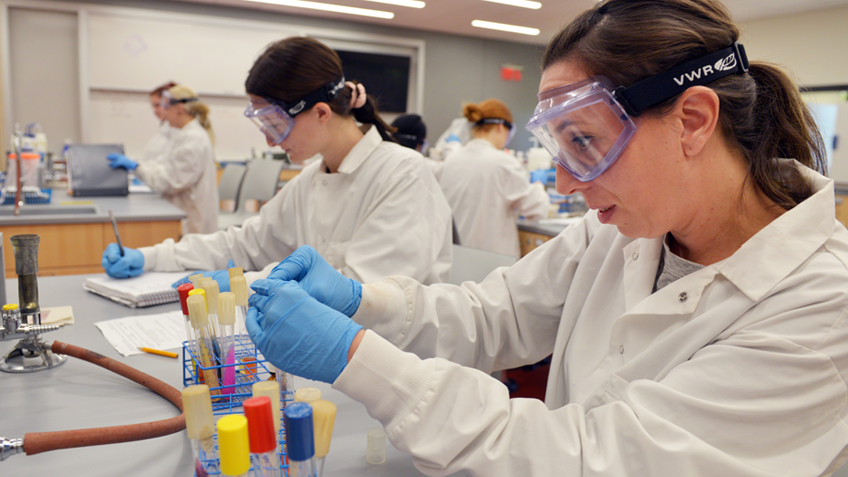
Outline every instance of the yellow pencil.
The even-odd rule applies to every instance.
[[[163,356],[173,358],[178,358],[178,354],[173,352],[164,351],[150,348],[142,347],[137,348],[144,352]]]

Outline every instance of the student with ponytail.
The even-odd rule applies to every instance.
[[[358,287],[297,251],[269,279],[256,282],[246,322],[251,337],[266,358],[281,370],[327,382],[363,404],[396,448],[412,454],[417,469],[428,475],[515,476],[830,476],[848,460],[848,230],[835,219],[834,182],[824,176],[821,138],[791,79],[777,67],[749,60],[726,8],[716,0],[606,0],[595,2],[552,39],[544,57],[537,107],[527,127],[556,158],[558,192],[583,194],[591,210],[580,220],[509,268],[498,268],[478,284],[426,286],[401,276]],[[551,355],[545,400],[510,399],[506,387],[489,373],[536,362]]]
[[[302,245],[310,245],[315,261],[323,257],[333,268],[358,281],[371,282],[396,273],[411,276],[426,284],[447,281],[451,260],[451,209],[421,154],[392,142],[390,133],[394,130],[380,118],[374,100],[362,85],[344,78],[341,61],[334,51],[314,39],[293,36],[270,45],[255,62],[244,82],[250,101],[244,114],[259,126],[269,145],[283,148],[295,164],[320,154],[321,159],[308,165],[242,226],[211,234],[185,236],[179,243],[169,240],[154,246],[132,251],[135,258],[125,259],[108,247],[103,258],[104,269],[112,276],[133,276],[145,271],[213,270],[227,268],[229,260],[246,271],[248,281],[268,275],[272,267]],[[228,286],[226,271],[211,272],[223,289]]]
[[[195,233],[208,233],[216,230],[219,204],[216,169],[213,146],[214,136],[209,118],[209,107],[199,100],[196,92],[188,86],[177,85],[161,92],[161,105],[165,118],[171,128],[167,145],[157,158],[150,160],[134,161],[121,154],[109,154],[111,168],[122,167],[134,171],[139,178],[165,198],[187,213],[187,217],[182,224],[183,235]]]

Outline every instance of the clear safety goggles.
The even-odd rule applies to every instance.
[[[250,102],[243,114],[249,119],[275,144],[280,144],[287,138],[294,126],[294,118],[302,112],[310,109],[319,102],[331,102],[345,86],[345,79],[342,77],[309,94],[297,101],[290,103],[271,98]]]
[[[160,108],[166,109],[175,104],[193,102],[198,100],[198,98],[192,98],[176,99],[172,96],[170,92],[166,90],[162,92],[160,103]]]
[[[509,133],[504,148],[509,144],[514,137],[517,129],[514,124],[504,119],[500,118],[484,118],[474,124],[478,126],[480,125],[491,124],[502,124],[509,129]]]
[[[539,102],[526,128],[552,156],[556,163],[580,181],[587,182],[598,177],[615,163],[637,130],[637,126],[632,119],[648,108],[680,94],[691,86],[704,85],[731,74],[742,74],[748,71],[748,61],[742,44],[735,43],[729,47],[677,66],[627,87],[615,87],[606,77],[598,76],[541,92],[538,96]]]

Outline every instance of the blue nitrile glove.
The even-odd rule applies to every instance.
[[[124,255],[121,256],[119,245],[115,243],[110,243],[103,252],[101,264],[108,276],[115,278],[128,278],[137,276],[143,273],[144,257],[142,253],[135,249],[124,247]]]
[[[202,274],[203,276],[212,278],[219,284],[219,292],[230,292],[229,274],[228,269],[235,267],[233,260],[229,259],[227,266],[227,269],[214,271],[210,271],[196,272],[188,275],[172,284],[172,288],[176,288],[181,285],[186,283],[190,283],[189,276],[198,273]]]
[[[358,281],[345,277],[329,265],[313,247],[305,245],[297,249],[273,269],[268,278],[286,281],[293,280],[297,281],[303,289],[320,302],[350,317],[356,312],[360,304],[362,293],[362,286]]]
[[[540,182],[546,185],[548,177],[548,170],[544,169],[539,169],[530,172],[530,183],[536,182]]]
[[[332,384],[345,368],[351,343],[362,327],[346,316],[314,299],[294,281],[270,280],[256,280],[251,286],[256,292],[249,299],[250,306],[246,319],[246,328],[252,340],[265,358],[281,370],[306,378]]]
[[[134,170],[138,167],[138,163],[130,159],[123,154],[113,153],[107,154],[107,158],[110,162],[109,166],[113,169],[120,167],[122,167],[128,170]]]

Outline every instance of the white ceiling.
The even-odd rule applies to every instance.
[[[539,0],[543,6],[537,10],[526,9],[478,0],[425,0],[426,6],[422,9],[403,7],[362,0],[314,0],[319,2],[392,12],[396,15],[391,20],[377,19],[360,16],[325,12],[239,0],[180,0],[187,2],[223,5],[248,9],[272,11],[296,15],[339,19],[348,21],[443,32],[462,35],[544,45],[565,24],[577,14],[594,4],[597,0]],[[741,22],[772,16],[779,16],[839,6],[848,5],[848,0],[725,0],[735,19]],[[482,20],[541,29],[541,35],[532,36],[488,30],[472,27],[471,20]]]

